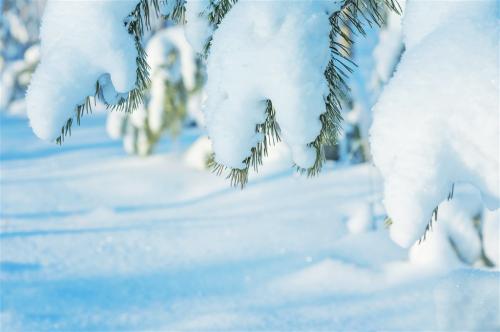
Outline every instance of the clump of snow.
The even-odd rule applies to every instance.
[[[459,267],[465,264],[471,265],[479,259],[481,254],[481,241],[478,230],[474,224],[475,211],[464,208],[462,204],[464,200],[472,197],[457,198],[449,202],[443,202],[439,207],[439,220],[433,224],[433,226],[426,236],[425,240],[413,246],[410,251],[410,260],[414,263],[425,266],[430,266],[443,269]]]
[[[445,228],[441,223],[438,223],[426,237],[425,241],[414,245],[410,250],[409,255],[410,261],[414,264],[430,268],[447,270],[459,267],[462,265],[453,249],[450,245]]]
[[[324,73],[330,58],[329,43],[330,26],[328,13],[337,5],[324,2],[304,1],[287,3],[287,9],[283,10],[283,2],[261,1],[239,1],[228,13],[213,35],[212,44],[207,65],[208,82],[206,88],[208,98],[205,109],[206,123],[209,135],[212,140],[216,160],[223,165],[233,168],[245,168],[243,161],[250,155],[251,148],[264,138],[255,132],[256,125],[264,122],[266,117],[266,99],[270,99],[276,111],[276,119],[280,127],[283,140],[291,149],[294,162],[301,167],[308,168],[314,164],[316,157],[315,149],[308,146],[318,135],[322,126],[318,116],[326,111],[324,99],[329,92]]]
[[[43,139],[52,140],[57,137],[66,121],[74,115],[75,107],[85,101],[86,97],[94,95],[96,82],[103,74],[109,74],[114,90],[124,93],[134,89],[136,82],[136,61],[137,53],[133,38],[124,26],[124,20],[132,11],[138,2],[133,0],[113,1],[59,1],[53,0],[47,2],[41,29],[41,62],[34,74],[26,99],[30,123],[36,135]]]
[[[410,251],[410,262],[423,266],[442,269],[447,269],[466,266],[489,266],[489,264],[498,265],[498,258],[500,250],[498,239],[500,231],[498,215],[499,210],[493,212],[485,209],[478,191],[471,185],[462,185],[455,188],[454,200],[442,202],[439,206],[439,217],[437,222],[433,222],[431,229],[427,232],[425,240],[413,245]]]
[[[499,166],[498,61],[498,24],[496,19],[497,5],[496,1],[444,1],[438,2],[412,1],[407,4],[403,28],[405,51],[396,73],[386,88],[374,109],[374,121],[371,131],[371,142],[374,161],[381,171],[385,183],[384,201],[388,214],[393,221],[391,236],[401,246],[410,246],[421,237],[435,207],[448,196],[453,184],[463,182],[473,184],[481,193],[483,201],[490,210],[500,207]]]

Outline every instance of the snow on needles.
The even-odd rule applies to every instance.
[[[320,115],[326,111],[324,98],[328,95],[328,87],[324,73],[330,58],[329,43],[330,26],[328,13],[335,4],[315,1],[294,1],[286,2],[286,11],[282,1],[239,1],[228,13],[213,35],[212,45],[208,59],[207,69],[208,79],[206,89],[208,99],[205,108],[205,118],[209,135],[212,140],[216,159],[219,163],[232,168],[245,168],[243,161],[250,155],[251,148],[264,138],[256,132],[256,125],[263,123],[266,118],[266,100],[270,99],[276,111],[276,118],[281,130],[281,137],[291,148],[294,162],[302,168],[309,168],[315,163],[316,151],[307,145],[315,140],[321,129]]]
[[[480,190],[483,201],[490,210],[500,207],[499,152],[498,45],[497,2],[487,1],[408,1],[403,26],[404,41],[406,49],[395,75],[386,88],[374,109],[374,121],[371,131],[371,142],[374,161],[381,171],[385,182],[384,201],[388,214],[393,221],[391,236],[400,245],[409,246],[422,236],[434,208],[447,197],[454,183],[470,183]]]
[[[41,30],[41,62],[34,74],[26,97],[29,119],[35,134],[43,139],[52,140],[59,136],[66,121],[74,115],[76,106],[84,102],[86,97],[94,95],[96,82],[103,74],[109,74],[115,90],[119,92],[127,92],[133,89],[136,83],[136,61],[137,53],[133,38],[124,26],[124,20],[132,11],[138,2],[133,0],[113,1],[65,1],[49,0],[44,15]]]

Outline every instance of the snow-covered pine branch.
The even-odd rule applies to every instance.
[[[371,131],[371,145],[374,162],[381,171],[384,179],[384,203],[389,216],[392,220],[391,233],[393,239],[402,246],[410,246],[423,235],[437,206],[447,198],[454,184],[470,183],[478,189],[486,206],[490,209],[498,209],[500,205],[500,190],[499,135],[500,129],[498,83],[498,2],[494,0],[477,1],[408,1],[403,24],[405,51],[395,74],[385,89],[374,109],[374,121]]]
[[[300,1],[286,2],[287,8],[283,11],[283,1],[188,1],[184,14],[184,3],[175,0],[166,14],[187,21],[187,34],[197,51],[206,53],[208,79],[205,118],[215,153],[211,165],[218,173],[228,168],[233,185],[246,184],[249,167],[258,168],[270,145],[282,139],[291,149],[294,161],[300,171],[312,175],[321,170],[324,144],[335,144],[339,129],[341,97],[348,92],[347,78],[352,66],[346,47],[353,43],[352,34],[363,33],[365,24],[379,24],[383,21],[382,8],[399,12],[399,6],[392,0],[345,0],[337,2]],[[453,183],[471,182],[481,190],[488,205],[493,208],[498,206],[498,115],[495,111],[498,104],[496,72],[494,68],[498,45],[494,1],[432,3],[432,13],[427,12],[428,2],[409,1],[405,22],[405,53],[396,75],[387,88],[375,110],[375,121],[372,131],[373,156],[385,179],[385,199],[388,212],[393,221],[392,232],[399,243],[409,245],[421,236],[435,208],[447,195]],[[42,61],[33,78],[27,98],[30,120],[36,134],[43,138],[60,140],[68,133],[75,118],[78,123],[82,114],[90,110],[94,98],[100,99],[114,109],[131,112],[142,103],[142,90],[149,84],[148,67],[140,38],[150,23],[150,12],[158,14],[159,2],[155,0],[72,2],[52,0],[48,2],[42,29]],[[433,97],[440,90],[439,103]]]
[[[204,50],[207,55],[208,72],[206,122],[215,150],[213,165],[216,170],[231,168],[230,175],[234,184],[242,185],[246,183],[250,166],[257,169],[270,144],[282,138],[290,147],[298,170],[312,176],[320,171],[323,161],[322,147],[326,144],[335,144],[340,125],[340,98],[347,93],[346,78],[352,64],[343,52],[343,45],[353,43],[345,31],[364,33],[363,24],[381,24],[381,9],[400,10],[395,0],[370,0],[263,2],[226,0],[214,1],[189,1],[185,13],[182,1],[177,0],[168,5],[167,15],[182,21],[187,20],[188,36],[199,36],[194,46],[197,51]],[[131,112],[142,103],[142,92],[149,83],[146,55],[140,41],[145,28],[149,27],[151,13],[159,14],[160,0],[144,0],[73,2],[52,0],[48,2],[41,34],[42,42],[42,62],[34,75],[27,98],[31,124],[36,134],[42,138],[61,142],[71,129],[75,118],[78,123],[83,113],[90,112],[96,99],[101,100],[111,109]],[[65,33],[69,28],[73,34]]]
[[[335,145],[340,128],[341,114],[341,97],[348,93],[346,80],[353,64],[345,53],[345,45],[353,42],[345,31],[364,34],[363,25],[368,24],[380,24],[383,19],[381,12],[388,9],[399,12],[399,5],[394,0],[347,0],[336,2],[322,2],[314,1],[286,2],[286,11],[282,2],[238,1],[222,0],[223,6],[216,7],[213,2],[189,1],[187,7],[187,33],[196,50],[206,52],[208,81],[206,89],[208,98],[205,109],[207,127],[215,152],[211,162],[213,170],[221,174],[226,168],[230,169],[228,176],[233,184],[242,186],[246,183],[250,167],[257,169],[270,146],[281,139],[291,148],[293,159],[299,171],[313,176],[320,171],[324,160],[323,145]],[[212,35],[206,33],[210,29],[214,31]]]
[[[53,140],[61,143],[66,135],[70,133],[73,122],[79,123],[82,115],[91,111],[97,99],[106,104],[109,108],[129,112],[137,108],[142,101],[142,90],[149,84],[148,67],[144,50],[141,44],[141,38],[145,29],[149,28],[152,14],[159,15],[160,9],[159,0],[87,1],[68,1],[48,0],[41,29],[41,62],[33,76],[26,99],[31,126],[36,134],[42,139]]]

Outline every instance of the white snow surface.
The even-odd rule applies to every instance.
[[[29,119],[34,132],[42,139],[53,140],[60,135],[61,129],[68,119],[74,116],[76,106],[83,103],[86,97],[94,95],[96,82],[103,75],[108,74],[114,91],[125,93],[133,89],[136,82],[136,61],[137,53],[132,36],[128,34],[123,22],[138,2],[134,0],[112,1],[103,0],[89,1],[71,1],[49,0],[44,13],[40,35],[41,39],[41,62],[34,74],[26,98]]]
[[[451,258],[436,252],[414,252],[409,259],[407,251],[392,242],[385,227],[383,211],[374,207],[371,217],[373,227],[349,231],[349,220],[368,218],[361,213],[368,205],[380,206],[381,180],[369,165],[343,168],[328,163],[320,177],[308,179],[296,175],[287,164],[279,166],[280,152],[271,154],[276,168],[252,178],[244,191],[230,188],[226,180],[210,173],[189,169],[175,151],[170,140],[161,141],[157,155],[149,158],[128,157],[119,142],[110,141],[104,128],[105,113],[83,119],[82,126],[62,148],[39,140],[31,133],[26,120],[0,115],[0,285],[1,291],[0,324],[2,331],[39,331],[124,330],[208,331],[291,330],[325,331],[340,330],[499,330],[499,269],[474,269],[461,264],[446,264]],[[461,209],[456,213],[468,215],[477,209],[477,200],[463,195],[457,186],[456,197]],[[178,141],[183,152],[200,134],[195,131],[185,131]],[[444,259],[441,265],[421,264],[425,259],[438,255]]]
[[[316,140],[321,128],[319,116],[326,111],[324,98],[328,95],[328,88],[324,73],[330,57],[328,36],[330,29],[328,14],[338,4],[320,1],[239,1],[228,13],[213,35],[212,45],[208,59],[207,70],[207,100],[204,111],[209,135],[212,140],[216,160],[223,165],[234,168],[244,168],[243,160],[249,156],[251,150],[263,137],[255,132],[256,125],[265,122],[265,100],[270,98],[275,109],[283,140],[290,146],[294,162],[301,167],[308,168],[314,164],[316,156],[315,149],[306,145]]]
[[[498,40],[497,2],[488,0],[480,1],[411,1],[407,2],[403,26],[405,52],[394,76],[388,84],[374,109],[374,121],[371,131],[371,144],[374,162],[381,172],[384,179],[384,204],[393,222],[390,236],[401,245],[408,247],[421,237],[435,207],[448,196],[453,183],[470,183],[480,190],[484,202],[490,210],[500,207],[499,148],[499,139]]]

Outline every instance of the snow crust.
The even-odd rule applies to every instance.
[[[275,109],[283,140],[290,146],[294,162],[301,167],[306,168],[313,166],[316,156],[315,150],[307,145],[317,137],[321,128],[319,116],[326,111],[324,98],[328,95],[328,88],[324,73],[330,57],[329,48],[329,36],[330,27],[327,14],[337,5],[325,2],[309,1],[239,1],[228,13],[213,35],[212,45],[208,59],[207,70],[208,79],[206,89],[208,98],[204,109],[208,133],[213,142],[216,160],[226,166],[234,168],[244,168],[243,160],[250,155],[250,151],[263,137],[255,132],[256,125],[265,122],[266,99],[270,99]],[[287,10],[282,10],[285,3]]]
[[[388,214],[393,221],[391,236],[400,245],[409,246],[421,237],[435,207],[448,196],[453,183],[470,183],[479,189],[483,200],[489,209],[496,209],[500,206],[499,151],[498,42],[497,1],[408,1],[403,26],[405,52],[397,70],[374,109],[374,121],[371,131],[371,144],[374,162],[381,171],[385,182],[384,201]]]
[[[124,26],[124,20],[137,4],[136,0],[110,1],[103,0],[89,1],[67,1],[49,0],[47,4],[42,22],[41,33],[41,62],[33,76],[26,99],[30,123],[36,135],[43,139],[52,140],[59,136],[61,129],[68,119],[74,115],[76,106],[83,103],[86,97],[94,95],[96,82],[103,75],[108,74],[114,90],[125,93],[133,89],[136,82],[136,61],[137,53],[133,38]]]

